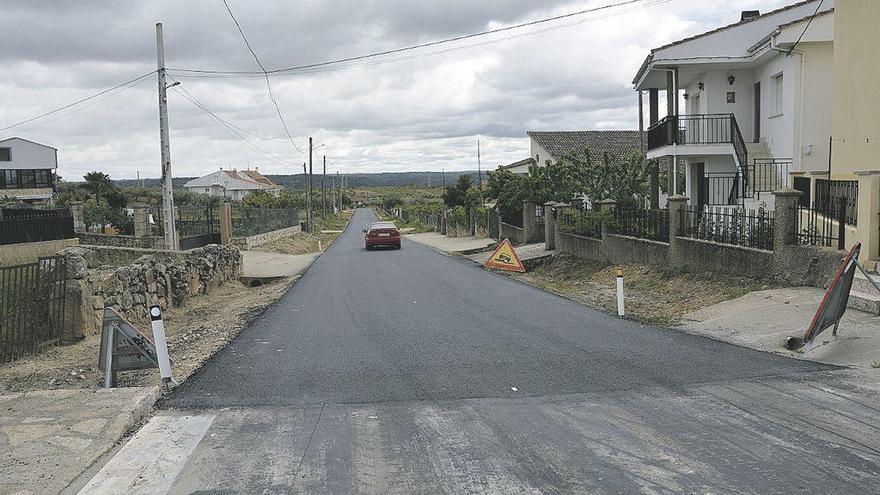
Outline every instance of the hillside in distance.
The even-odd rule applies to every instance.
[[[459,175],[469,175],[474,183],[478,183],[478,172],[474,171],[424,172],[392,172],[344,174],[350,187],[401,187],[405,186],[426,187],[438,187],[444,184],[451,185],[458,179]],[[301,190],[305,188],[306,180],[304,173],[293,175],[266,175],[271,180],[289,189],[296,190]],[[113,181],[121,187],[136,187],[141,185],[137,179],[123,179]],[[142,179],[143,187],[160,187],[160,179],[156,178]],[[194,177],[174,177],[173,182],[174,188],[179,188]],[[321,175],[316,173],[313,177],[313,187],[320,187]],[[331,175],[327,174],[326,185],[330,185]],[[482,171],[483,180],[486,181],[486,171]]]

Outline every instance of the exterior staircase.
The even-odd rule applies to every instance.
[[[855,273],[848,303],[848,307],[876,316],[880,316],[880,292],[865,276],[859,269]],[[874,274],[869,275],[879,287],[880,285],[880,275]]]

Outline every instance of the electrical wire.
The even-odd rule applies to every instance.
[[[0,128],[0,131],[4,131],[41,119],[84,103],[119,89],[125,88],[157,72],[154,70],[114,86],[65,105],[43,113]]]
[[[240,24],[234,15],[227,1],[228,0],[222,0],[226,9],[233,21],[237,29],[247,48],[254,58],[260,68],[265,80],[269,96],[274,106],[284,131],[295,150],[302,154],[303,152],[295,143],[291,135],[278,103],[272,91],[269,75],[267,71],[252,47],[243,30]]]
[[[359,67],[382,65],[395,62],[411,60],[419,58],[447,53],[455,51],[485,46],[559,29],[596,21],[638,10],[650,6],[668,2],[672,0],[648,0],[645,4],[623,11],[611,13],[599,17],[584,19],[569,23],[546,27],[539,30],[516,34],[502,38],[467,45],[448,48],[394,58],[341,65],[320,67],[293,72],[278,74],[284,76],[310,74],[325,72],[347,70]],[[209,74],[201,73],[178,73],[176,69],[168,69],[174,71],[178,78],[192,79],[207,78],[226,79],[258,77],[262,74],[256,73],[249,74],[235,73],[224,74],[214,73]]]
[[[484,31],[393,49],[355,56],[314,63],[264,71],[269,74],[276,74],[303,70],[356,61],[415,50],[460,41],[476,38],[523,28],[610,9],[646,2],[646,0],[627,0],[569,13]],[[233,71],[190,69],[171,69],[179,72],[226,75],[261,75],[261,72],[247,71]]]
[[[808,21],[806,25],[798,38],[791,48],[787,51],[786,56],[790,56],[793,51],[800,42],[810,26],[812,22],[817,15],[824,1],[825,0],[820,0],[817,6],[815,11]]]

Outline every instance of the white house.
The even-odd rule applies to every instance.
[[[686,177],[684,188],[676,188],[677,193],[687,195],[695,205],[742,205],[752,209],[763,202],[772,207],[771,193],[784,185],[810,191],[810,176],[827,174],[831,127],[834,21],[834,0],[807,0],[762,14],[757,11],[744,11],[739,22],[653,49],[639,69],[633,81],[642,108],[642,92],[647,92],[649,101],[647,157],[673,159]],[[673,97],[667,97],[666,118],[659,119],[658,93],[661,89]]]
[[[57,152],[55,148],[16,137],[0,140],[0,198],[9,197],[25,201],[44,201],[52,198],[54,191],[54,179],[57,166]]]
[[[527,174],[530,166],[536,163],[540,166],[544,166],[547,161],[555,162],[562,157],[571,153],[582,153],[588,148],[593,156],[600,158],[606,153],[612,156],[624,156],[641,150],[639,131],[633,130],[591,130],[587,131],[528,131],[529,141],[530,157],[498,168],[507,169],[516,174]]]
[[[201,194],[237,201],[256,191],[265,191],[275,196],[279,195],[284,188],[274,183],[256,170],[225,170],[221,169],[196,179],[191,180],[184,184],[184,188],[192,193]]]

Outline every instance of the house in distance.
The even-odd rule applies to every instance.
[[[259,191],[264,191],[277,197],[284,190],[283,186],[276,184],[256,170],[247,170],[239,171],[235,169],[226,170],[222,169],[189,181],[182,186],[189,192],[222,198],[226,200],[238,201],[250,194]]]

